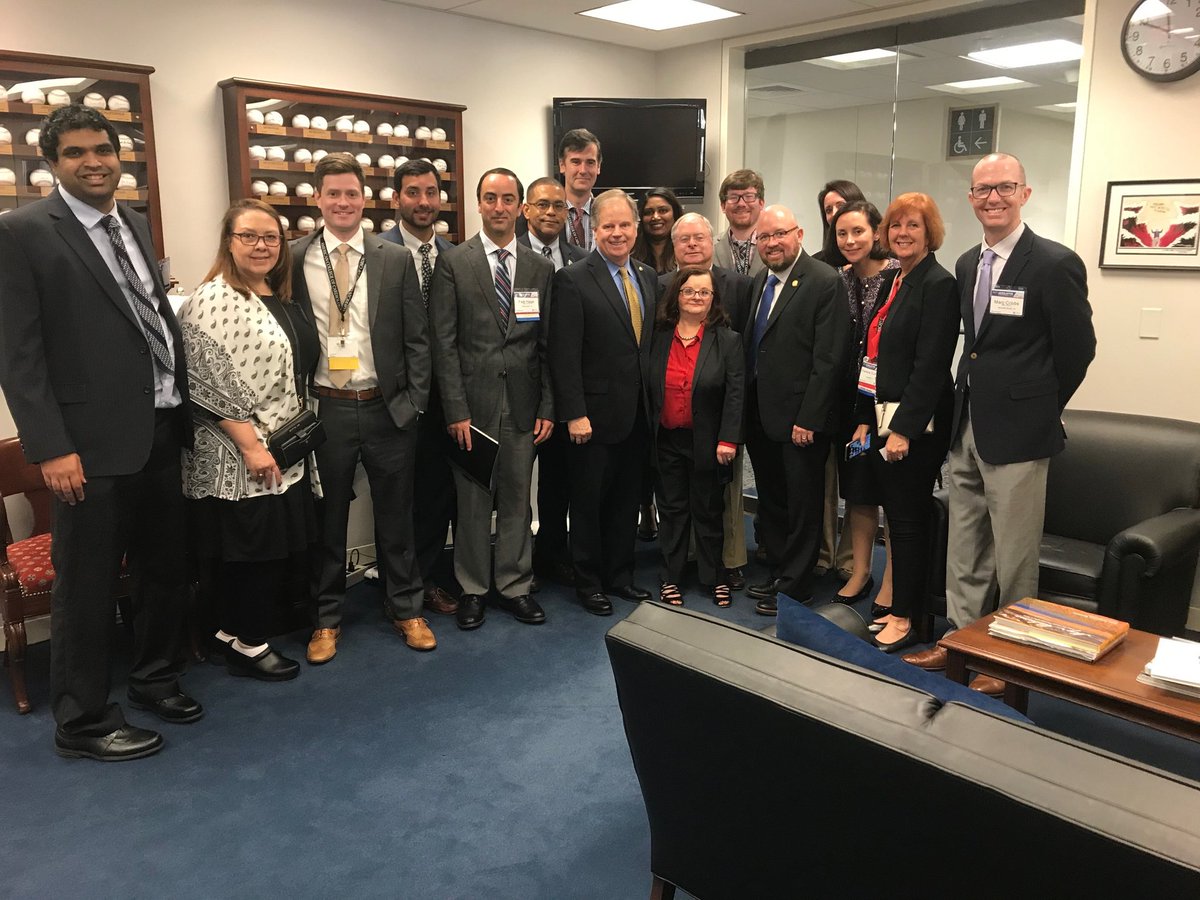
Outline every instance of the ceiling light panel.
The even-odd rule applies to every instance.
[[[965,58],[998,68],[1011,69],[1081,60],[1083,52],[1082,45],[1072,41],[1057,39],[971,52]]]
[[[735,17],[742,14],[695,0],[625,0],[579,13],[581,15],[654,31],[662,31]]]

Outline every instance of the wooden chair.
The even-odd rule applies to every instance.
[[[51,561],[51,541],[50,528],[53,497],[44,484],[39,467],[25,461],[18,438],[0,439],[0,529],[3,533],[4,545],[0,553],[0,582],[4,591],[0,598],[0,614],[5,640],[4,664],[9,670],[13,693],[20,713],[28,713],[31,709],[25,685],[24,664],[27,641],[25,622],[27,618],[49,614],[55,574]],[[32,510],[33,519],[31,535],[19,541],[14,539],[4,499],[22,496]],[[128,575],[122,570],[117,587],[118,603],[129,597]],[[123,617],[127,620],[128,606],[122,602]]]

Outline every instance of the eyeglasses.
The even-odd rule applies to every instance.
[[[1010,182],[1002,182],[997,184],[980,184],[972,185],[970,189],[970,193],[973,198],[979,200],[984,200],[988,198],[993,190],[1002,198],[1013,196],[1016,192],[1018,188],[1024,186],[1022,183]]]
[[[256,246],[260,240],[265,246],[271,248],[278,246],[281,241],[281,236],[277,233],[259,234],[252,232],[234,232],[231,236],[236,238],[244,245],[251,247]]]
[[[799,226],[794,226],[791,228],[778,230],[767,233],[760,233],[755,236],[755,240],[758,244],[763,245],[767,244],[772,240],[777,240],[781,241],[790,233],[797,230]]]
[[[688,287],[682,287],[679,292],[679,296],[687,299],[698,298],[702,300],[710,299],[714,296],[714,292],[709,289],[696,289]]]
[[[683,245],[711,243],[712,237],[707,234],[690,235],[684,234],[680,234],[673,239],[674,243]]]
[[[743,202],[748,205],[755,203],[760,198],[755,190],[737,193],[726,193],[726,202],[732,205],[737,205]]]
[[[567,204],[562,201],[558,201],[552,202],[544,200],[540,200],[530,204],[540,212],[544,213],[552,209],[557,213],[565,212],[567,209]]]

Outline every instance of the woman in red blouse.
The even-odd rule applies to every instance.
[[[656,493],[659,507],[659,541],[662,554],[661,601],[682,606],[681,580],[688,553],[689,535],[694,531],[699,578],[718,606],[729,606],[731,596],[722,562],[722,516],[724,485],[732,475],[730,465],[742,436],[744,381],[744,352],[738,335],[731,330],[709,269],[690,265],[679,270],[658,307],[645,380],[657,471]]]

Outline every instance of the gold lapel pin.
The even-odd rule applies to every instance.
[[[798,279],[793,281],[791,284],[792,287],[798,287],[799,281],[798,283]]]

